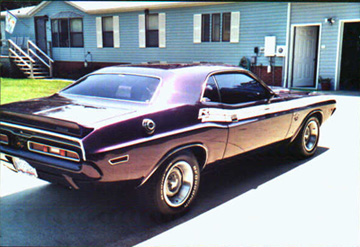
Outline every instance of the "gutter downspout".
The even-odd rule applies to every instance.
[[[291,12],[291,2],[288,3],[287,14],[287,18],[286,43],[286,52],[285,61],[285,65],[284,72],[285,70],[284,76],[283,87],[289,87],[288,79],[289,57],[290,47],[289,43],[290,35],[290,30]]]

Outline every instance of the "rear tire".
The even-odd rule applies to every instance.
[[[200,181],[200,170],[196,157],[190,152],[181,152],[171,158],[161,167],[159,169],[150,180],[146,190],[148,201],[153,211],[168,216],[180,214],[186,211],[193,202],[199,189]]]
[[[320,135],[320,123],[317,117],[310,117],[305,123],[298,135],[294,141],[291,145],[291,150],[294,155],[300,158],[306,158],[312,156],[316,152],[319,139]]]

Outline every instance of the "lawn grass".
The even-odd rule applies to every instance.
[[[23,79],[1,78],[0,76],[1,85],[0,90],[0,104],[4,104],[17,101],[35,98],[41,97],[48,96],[56,92],[65,87],[71,83],[71,81],[58,80],[34,79]]]

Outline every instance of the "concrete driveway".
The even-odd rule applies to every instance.
[[[287,246],[360,246],[360,97],[344,96],[337,96],[338,108],[334,116],[322,126],[318,152],[312,159],[298,161],[289,156],[278,156],[270,152],[264,155],[239,159],[216,170],[212,170],[202,177],[201,188],[196,203],[191,211],[182,217],[169,222],[154,221],[142,207],[141,198],[135,197],[136,192],[114,188],[98,188],[94,190],[73,191],[19,174],[14,173],[2,166],[1,174],[0,229],[0,246],[7,246],[131,246],[135,245],[144,246]]]

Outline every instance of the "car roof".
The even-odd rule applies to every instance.
[[[186,73],[187,75],[192,74],[199,76],[203,75],[205,77],[210,73],[224,71],[245,71],[243,68],[231,65],[224,64],[208,63],[165,63],[167,64],[159,63],[154,63],[150,64],[133,64],[113,66],[109,67],[103,68],[92,73],[95,74],[118,73],[128,73],[145,75],[154,76],[165,77],[168,75],[170,75]]]

